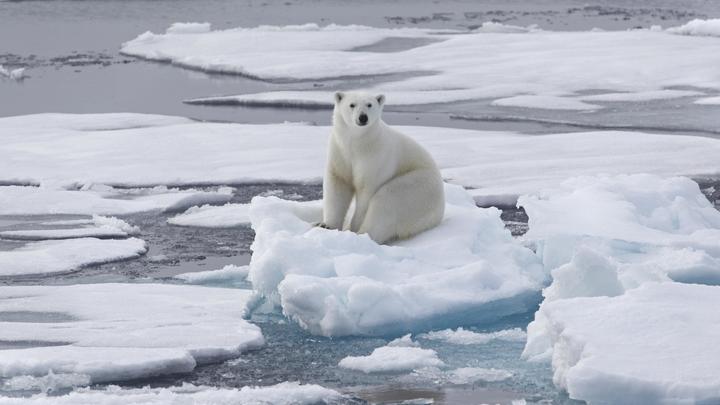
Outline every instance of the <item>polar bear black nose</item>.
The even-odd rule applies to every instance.
[[[364,125],[367,124],[368,120],[368,116],[365,114],[360,114],[358,118],[359,118],[359,121],[360,125]]]

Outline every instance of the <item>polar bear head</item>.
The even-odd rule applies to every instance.
[[[340,118],[346,126],[357,129],[365,127],[371,127],[380,119],[385,100],[385,95],[373,95],[363,92],[337,92],[335,95],[334,118],[336,121]]]

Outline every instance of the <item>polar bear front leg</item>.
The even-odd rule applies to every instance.
[[[327,172],[323,182],[323,222],[322,226],[331,229],[337,229],[342,230],[343,224],[350,204],[353,196],[353,191],[352,187],[331,171]]]

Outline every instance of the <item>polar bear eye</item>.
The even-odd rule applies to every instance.
[[[355,104],[350,104],[350,108],[355,108]]]
[[[372,106],[371,102],[370,104],[369,102],[367,105],[368,108],[371,108]]]

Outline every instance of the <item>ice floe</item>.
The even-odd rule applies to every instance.
[[[249,204],[226,204],[222,206],[205,205],[192,207],[183,213],[171,218],[167,220],[168,224],[183,226],[191,226],[217,228],[222,228],[235,227],[249,224]]]
[[[22,376],[43,377],[52,373],[58,378],[85,376],[90,383],[126,380],[193,371],[196,365],[237,357],[244,351],[261,347],[264,342],[260,329],[244,320],[247,304],[252,298],[252,292],[245,290],[159,284],[85,284],[64,286],[22,286],[0,287],[0,341],[8,344],[30,342],[32,347],[4,350],[0,359],[0,379],[18,378]]]
[[[648,283],[615,297],[582,297],[558,300],[543,304],[541,323],[543,334],[530,334],[529,345],[541,344],[550,348],[554,373],[553,380],[560,387],[567,390],[571,398],[584,400],[591,404],[636,404],[640,403],[675,404],[716,403],[720,397],[720,347],[716,344],[720,336],[720,315],[716,309],[720,306],[720,287],[667,282],[663,283]]]
[[[720,19],[695,19],[681,26],[669,28],[667,31],[674,34],[696,36],[711,36],[720,37]]]
[[[163,186],[147,189],[127,190],[115,189],[111,187],[93,187],[82,190],[68,190],[60,188],[50,187],[15,186],[0,186],[0,215],[24,215],[67,214],[90,215],[94,214],[107,215],[122,215],[146,211],[159,210],[169,212],[175,212],[182,211],[199,204],[210,203],[222,204],[232,199],[232,193],[224,188],[217,191],[187,190],[169,189]]]
[[[173,277],[179,279],[191,284],[231,284],[245,281],[249,271],[249,266],[226,265],[222,269],[178,274]]]
[[[540,96],[571,95],[587,90],[602,90],[618,92],[648,92],[680,86],[720,89],[720,73],[711,67],[720,64],[720,53],[716,52],[716,40],[694,35],[717,35],[717,20],[697,20],[684,26],[667,30],[589,31],[579,32],[553,31],[489,24],[473,31],[448,31],[440,33],[430,30],[402,28],[395,29],[330,25],[323,27],[311,24],[302,26],[240,28],[191,34],[168,32],[164,34],[145,33],[122,45],[122,53],[154,60],[168,61],[182,66],[214,72],[238,73],[264,79],[311,80],[357,76],[416,73],[412,76],[383,82],[382,89],[395,104],[429,104],[477,99],[493,99],[524,95]],[[331,100],[330,92],[273,92],[239,96],[235,100],[249,104],[274,102],[278,104],[317,105],[319,100]],[[391,53],[357,52],[353,48],[394,37],[431,38],[439,40],[416,48]]]
[[[104,389],[79,389],[64,395],[37,395],[27,398],[0,397],[0,405],[161,405],[173,404],[180,405],[212,404],[217,405],[235,405],[239,404],[258,405],[310,405],[322,403],[328,404],[343,403],[344,396],[336,391],[313,384],[302,384],[295,382],[285,382],[274,385],[260,387],[222,388],[185,384],[181,386],[162,388],[144,388],[126,389],[116,386],[109,386]]]
[[[18,240],[39,240],[66,239],[90,237],[97,238],[124,238],[139,233],[139,228],[117,218],[94,215],[92,220],[75,220],[75,222],[61,221],[56,221],[48,224],[57,226],[68,225],[79,225],[86,224],[91,226],[76,228],[44,229],[0,231],[0,238]]]
[[[455,330],[448,329],[439,331],[433,331],[419,335],[419,339],[438,340],[453,344],[465,345],[484,344],[494,340],[517,341],[524,342],[527,336],[525,332],[518,328],[509,329],[485,333],[474,332],[463,328],[459,328]]]
[[[568,391],[571,397],[594,403],[695,403],[720,398],[720,381],[710,377],[720,372],[717,350],[709,346],[717,331],[707,326],[717,323],[710,311],[720,295],[720,287],[692,285],[687,283],[720,284],[720,214],[704,196],[696,183],[686,178],[663,178],[648,174],[575,178],[535,196],[524,196],[518,202],[528,212],[530,229],[526,238],[535,242],[546,269],[551,272],[552,282],[543,292],[544,300],[528,328],[528,337],[523,356],[531,361],[552,360],[555,384]]]
[[[373,352],[366,356],[349,356],[342,359],[339,363],[339,367],[348,369],[361,371],[366,373],[411,371],[417,369],[443,366],[444,362],[438,358],[437,354],[434,350],[421,348],[417,343],[412,341],[408,335],[392,341],[385,346],[379,347],[373,350]]]
[[[0,119],[0,130],[5,136],[0,149],[0,182],[43,183],[46,187],[0,186],[0,214],[92,213],[110,215],[171,207],[178,213],[195,205],[227,203],[232,196],[229,190],[213,192],[156,188],[145,194],[98,186],[102,184],[144,186],[183,184],[233,184],[262,181],[319,182],[323,172],[329,127],[285,124],[255,125],[204,123],[178,118],[137,114],[112,114],[82,115],[43,114]],[[712,175],[720,173],[720,141],[712,138],[650,134],[618,131],[605,131],[529,136],[509,132],[479,131],[431,127],[397,127],[426,147],[437,161],[445,178],[468,187],[479,203],[514,203],[517,195],[534,193],[543,188],[553,187],[572,176],[645,172],[663,175]],[[57,188],[58,184],[85,185],[79,191]],[[202,159],[188,158],[188,150]],[[216,210],[209,209],[202,215],[209,215]]]
[[[330,336],[361,334],[383,335],[401,332],[470,324],[528,310],[535,302],[545,276],[535,255],[512,238],[499,217],[500,211],[494,208],[484,209],[476,207],[471,197],[460,186],[446,185],[446,214],[442,224],[411,239],[388,246],[375,244],[368,236],[313,227],[312,223],[320,219],[321,207],[317,202],[293,202],[270,197],[254,197],[250,214],[256,237],[253,243],[249,279],[257,291],[282,308],[283,313],[314,334]]]
[[[0,251],[0,276],[20,276],[71,272],[92,264],[97,264],[138,257],[147,251],[146,243],[142,240],[137,238],[121,239],[120,240],[91,238],[82,238],[32,242],[12,250]]]
[[[603,108],[601,106],[590,104],[578,99],[565,97],[544,95],[543,96],[535,95],[520,95],[511,97],[496,99],[490,104],[498,106],[533,108],[561,110],[566,110],[589,111]]]

